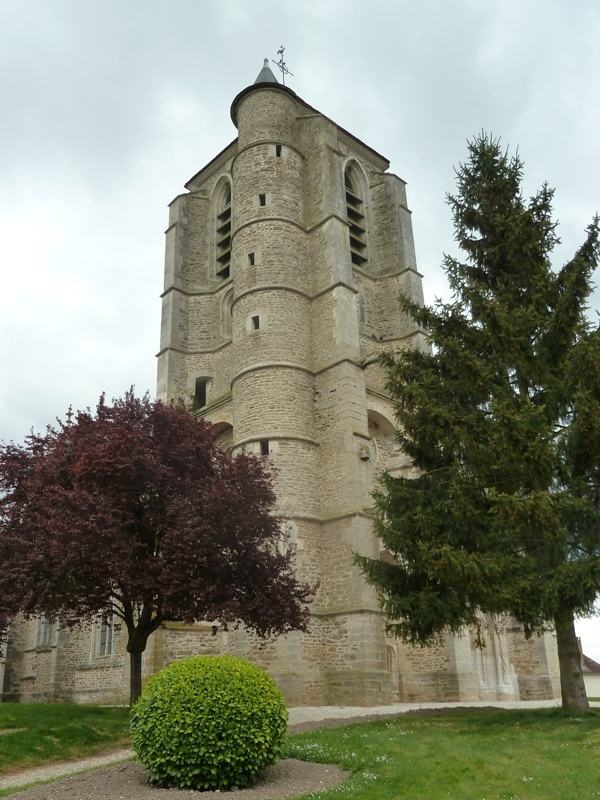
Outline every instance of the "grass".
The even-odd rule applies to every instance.
[[[306,760],[338,764],[350,772],[352,777],[341,787],[303,797],[345,800],[517,800],[577,800],[600,798],[600,711],[577,716],[555,709],[530,711],[476,711],[460,710],[403,717],[295,735],[289,738],[286,755]],[[0,774],[43,763],[86,756],[129,744],[128,709],[59,704],[43,705],[4,704],[0,708]]]
[[[577,716],[553,710],[463,712],[404,717],[391,721],[383,721],[296,735],[289,740],[288,756],[308,760],[338,764],[353,773],[349,782],[327,792],[305,795],[304,798],[340,798],[356,800],[514,800],[568,800],[600,797],[600,712]]]
[[[32,704],[0,703],[0,775],[20,769],[56,761],[74,759],[129,745],[129,709],[65,704]]]

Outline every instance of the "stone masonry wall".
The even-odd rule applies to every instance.
[[[410,475],[410,468],[395,442],[393,412],[377,357],[384,349],[427,346],[426,339],[401,310],[400,292],[419,304],[423,300],[404,181],[388,172],[388,161],[282,86],[260,83],[241,92],[231,107],[239,137],[195,175],[170,205],[166,238],[160,350],[158,356],[158,396],[165,401],[181,398],[192,408],[197,377],[207,379],[206,406],[193,412],[218,425],[219,441],[234,454],[243,449],[258,453],[266,446],[278,498],[277,512],[297,552],[298,576],[317,586],[309,631],[265,642],[243,629],[215,632],[209,622],[190,626],[167,624],[152,637],[143,663],[146,676],[175,659],[196,653],[225,652],[245,656],[269,669],[291,704],[347,703],[365,705],[395,700],[474,699],[511,691],[514,672],[516,691],[523,697],[550,696],[557,691],[551,641],[526,642],[518,630],[503,634],[502,644],[512,667],[502,670],[491,650],[482,658],[474,652],[470,637],[442,637],[434,647],[414,648],[389,639],[374,589],[365,582],[353,560],[354,552],[380,557],[369,514],[373,484],[383,468]],[[128,666],[121,632],[113,656],[97,659],[89,630],[62,634],[45,652],[31,647],[31,629],[20,623],[13,632],[6,665],[5,690],[11,696],[41,699],[50,695],[98,702],[121,701],[127,696]],[[364,261],[352,263],[345,176],[351,175],[361,199],[364,228]],[[216,247],[230,195],[230,275],[223,272],[223,245]]]

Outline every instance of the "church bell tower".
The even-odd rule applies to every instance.
[[[228,634],[226,651],[259,661],[276,678],[290,704],[384,703],[398,698],[397,682],[386,645],[385,626],[373,589],[366,584],[353,562],[353,552],[379,555],[368,512],[374,477],[380,469],[401,470],[405,464],[394,443],[392,410],[376,358],[381,349],[420,346],[421,335],[399,309],[400,293],[422,302],[421,277],[416,270],[411,222],[403,180],[388,172],[389,161],[277,81],[266,61],[255,82],[236,95],[230,111],[239,136],[186,183],[186,192],[171,202],[167,234],[161,346],[158,364],[158,395],[163,399],[183,398],[195,412],[218,426],[220,444],[234,453],[244,448],[268,458],[274,470],[279,513],[296,547],[299,576],[318,585],[308,634],[292,633],[264,646],[243,631]]]
[[[354,552],[383,558],[370,519],[371,492],[380,470],[401,473],[411,469],[395,442],[393,411],[377,356],[384,350],[426,346],[423,335],[401,311],[400,295],[422,303],[421,277],[416,269],[411,222],[403,180],[388,172],[389,161],[275,80],[266,60],[255,83],[239,92],[230,110],[239,135],[186,183],[186,191],[172,201],[167,232],[160,351],[158,357],[158,395],[162,400],[184,399],[191,412],[215,424],[220,445],[235,454],[243,448],[267,458],[275,478],[277,512],[296,548],[299,578],[317,585],[308,633],[294,632],[265,643],[243,629],[216,632],[210,621],[164,623],[151,639],[143,657],[144,677],[179,657],[220,652],[246,657],[266,668],[283,689],[288,705],[370,705],[400,701],[549,699],[560,695],[558,664],[552,632],[526,640],[521,626],[511,619],[481,619],[488,645],[477,649],[474,631],[443,635],[430,647],[416,649],[388,637],[375,594],[353,563]],[[12,620],[6,654],[4,699],[121,703],[129,696],[125,636],[105,617],[90,627],[55,630],[44,618]]]

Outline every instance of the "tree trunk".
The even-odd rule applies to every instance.
[[[142,651],[130,651],[130,707],[132,707],[141,694],[142,686]]]
[[[136,624],[134,612],[129,604],[124,617],[128,633],[128,640],[126,648],[130,655],[130,707],[134,704],[141,694],[142,688],[142,655],[146,648],[149,636],[160,626],[162,618],[159,614],[154,612],[154,606],[152,602],[146,602],[143,607]]]
[[[575,631],[574,621],[572,612],[568,612],[554,618],[557,640],[557,646],[560,670],[562,705],[564,709],[579,711],[588,711],[589,707],[581,667],[581,657],[578,640]]]

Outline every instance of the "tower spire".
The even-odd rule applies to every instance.
[[[254,84],[265,83],[273,83],[277,84],[278,82],[276,78],[271,70],[269,66],[269,59],[264,57],[263,66],[256,79]]]

